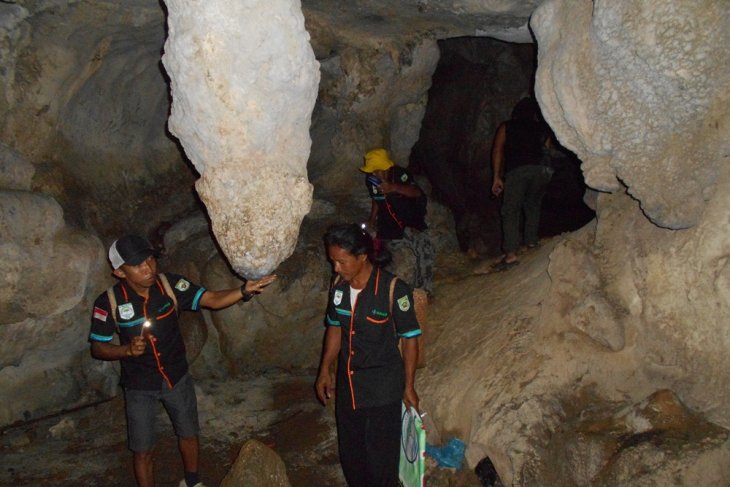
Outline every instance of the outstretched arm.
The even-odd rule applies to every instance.
[[[206,290],[203,294],[200,300],[200,306],[216,310],[225,308],[243,299],[248,300],[255,295],[261,293],[265,287],[272,283],[276,279],[276,275],[271,274],[258,280],[250,280],[246,282],[244,286],[225,290],[215,291]]]

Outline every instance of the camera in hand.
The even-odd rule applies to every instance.
[[[376,186],[379,186],[381,183],[382,182],[380,178],[374,175],[371,174],[367,176],[367,181],[372,184]]]

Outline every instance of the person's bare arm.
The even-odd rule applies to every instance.
[[[417,185],[413,184],[406,184],[394,182],[393,183],[385,181],[383,181],[379,187],[384,194],[398,193],[404,196],[414,198],[419,197],[423,194],[421,190]]]
[[[376,228],[377,221],[378,207],[377,203],[373,200],[371,200],[371,209],[368,221],[368,226],[373,229]]]
[[[403,399],[406,407],[413,407],[419,411],[419,398],[415,388],[415,374],[418,357],[418,341],[423,337],[414,337],[412,338],[402,338],[402,354],[405,370],[405,387]]]
[[[334,390],[334,378],[331,369],[339,353],[341,345],[341,328],[337,326],[328,326],[325,335],[321,360],[317,379],[315,385],[316,395],[319,400],[324,406],[331,397]]]
[[[262,292],[264,288],[276,279],[276,275],[269,275],[257,280],[248,280],[242,290],[240,287],[225,290],[215,291],[206,290],[200,300],[200,306],[203,307],[216,310],[228,307],[242,299],[251,297]]]
[[[146,346],[145,339],[141,336],[135,336],[129,344],[123,345],[94,341],[91,345],[91,353],[94,358],[101,360],[112,361],[133,357],[137,357],[143,354]]]
[[[498,128],[493,145],[492,152],[493,183],[492,188],[492,192],[495,196],[499,196],[503,190],[504,184],[502,175],[504,159],[504,147],[506,140],[506,128],[504,122]]]

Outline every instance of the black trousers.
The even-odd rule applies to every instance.
[[[347,404],[337,408],[337,420],[339,453],[342,468],[349,487],[397,487],[399,483],[398,478],[401,432],[401,401],[389,405],[352,410]]]

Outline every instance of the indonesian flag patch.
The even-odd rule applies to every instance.
[[[101,321],[106,322],[108,314],[106,311],[98,307],[94,307],[93,314],[93,318]]]

